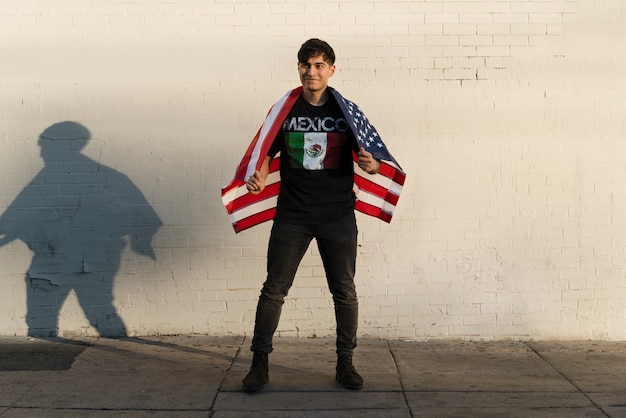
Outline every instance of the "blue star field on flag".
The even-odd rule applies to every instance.
[[[391,161],[399,168],[401,167],[391,155],[381,139],[377,131],[361,110],[358,105],[336,93],[335,89],[331,89],[342,111],[346,116],[359,145],[364,147],[366,151],[370,152],[375,159]]]

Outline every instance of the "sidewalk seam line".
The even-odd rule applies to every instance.
[[[235,361],[242,349],[243,344],[247,338],[243,334],[234,355],[231,359],[230,363],[228,367],[225,371],[221,381],[211,403],[209,411],[211,412],[211,417],[214,411],[215,412],[214,408],[218,397],[220,393],[224,392],[224,383],[227,378],[229,373],[233,366]]]
[[[602,413],[606,416],[610,418],[610,415],[606,413],[600,405],[593,401],[585,391],[580,387],[570,378],[566,374],[553,364],[545,357],[529,342],[524,342],[527,347],[560,375],[580,393],[594,406]]]
[[[388,340],[386,340],[386,345],[387,343],[388,350],[392,358],[397,377],[401,388],[402,393],[405,403],[405,405],[411,417],[414,417],[414,413],[413,415],[406,393],[400,374],[400,373],[396,359],[395,355]]]

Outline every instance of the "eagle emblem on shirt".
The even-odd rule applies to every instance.
[[[312,158],[316,158],[320,156],[323,152],[323,147],[319,144],[314,144],[309,147],[306,150],[307,155]]]

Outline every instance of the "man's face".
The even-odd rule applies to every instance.
[[[331,65],[325,61],[322,55],[310,57],[305,63],[298,63],[298,69],[301,82],[305,90],[312,92],[316,92],[323,91],[327,86],[330,78],[334,73],[335,69],[335,65]]]

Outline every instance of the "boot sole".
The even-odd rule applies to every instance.
[[[269,381],[269,378],[268,380],[263,383],[263,384],[256,386],[243,386],[243,392],[248,393],[254,393],[259,391],[262,390]]]
[[[363,384],[357,385],[351,385],[342,383],[338,376],[336,376],[336,380],[343,388],[351,390],[362,390],[363,388]]]

